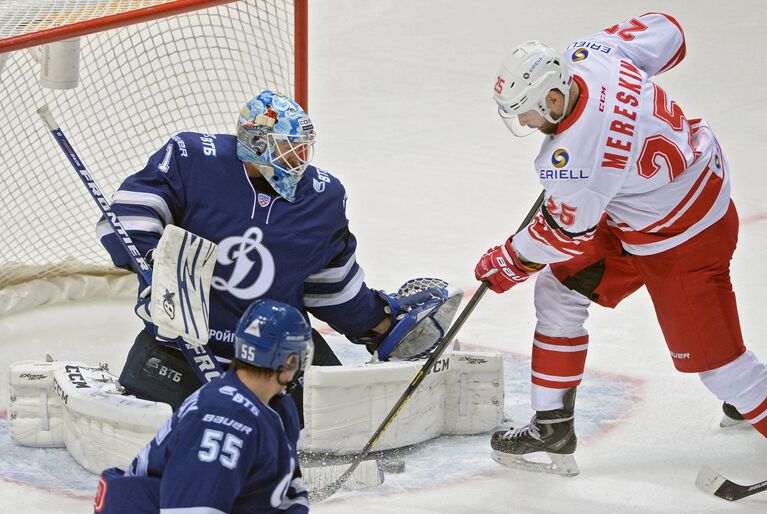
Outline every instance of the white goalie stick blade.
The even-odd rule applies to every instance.
[[[695,484],[701,490],[707,493],[729,501],[736,501],[751,495],[767,490],[767,481],[757,483],[750,485],[740,485],[729,480],[708,466],[704,466],[698,474]]]
[[[188,344],[205,345],[208,340],[209,293],[217,252],[217,245],[192,233],[170,224],[164,228],[163,234],[153,255],[154,263],[152,282],[152,321],[157,327],[159,336],[171,339],[181,336]]]
[[[498,451],[492,451],[491,456],[494,461],[508,468],[534,472],[541,472],[566,476],[575,476],[579,474],[579,469],[573,455],[569,454],[564,455],[545,452],[539,452],[523,455],[518,455],[510,454]],[[535,458],[545,453],[549,458],[550,462],[545,462],[541,460],[530,460],[525,457],[531,457]]]
[[[336,480],[349,468],[349,464],[330,464],[310,467],[301,466],[302,482],[311,497],[313,492],[319,491],[327,487]],[[377,459],[369,459],[361,462],[343,485],[342,490],[350,491],[366,489],[380,485],[384,483],[384,476],[383,467]]]

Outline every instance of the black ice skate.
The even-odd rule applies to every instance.
[[[574,405],[576,388],[572,388],[564,395],[564,409],[537,412],[527,426],[496,432],[491,437],[492,458],[503,466],[531,471],[538,471],[570,476],[578,475],[579,471],[573,455],[578,442],[574,430]],[[541,452],[547,453],[550,460],[548,463],[524,458]]]
[[[720,428],[729,428],[737,426],[744,427],[748,427],[750,426],[740,412],[732,405],[726,402],[722,403],[722,409],[724,414],[720,422]]]

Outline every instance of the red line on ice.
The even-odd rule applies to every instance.
[[[31,488],[43,492],[78,500],[85,500],[87,501],[92,500],[95,495],[95,490],[93,495],[81,495],[45,486],[33,484],[26,482],[5,477],[0,477],[0,481],[15,485]]]
[[[762,221],[767,220],[767,213],[760,213],[740,218],[740,222],[744,225],[748,225]]]

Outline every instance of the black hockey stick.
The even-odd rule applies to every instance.
[[[452,341],[487,290],[489,284],[483,281],[448,331],[443,340],[430,355],[409,385],[360,452],[354,457],[350,466],[338,479],[312,494],[310,500],[315,501],[321,501],[331,496],[340,490],[346,480],[352,475],[359,464],[363,461],[386,430],[412,396],[417,388]],[[544,190],[539,197],[517,230],[518,232],[528,225],[542,205],[544,197]]]
[[[152,286],[152,270],[140,253],[101,190],[61,129],[46,105],[37,109],[38,114],[56,141],[85,186],[88,192],[117,236],[118,240],[129,256],[133,270],[137,273],[143,287]],[[197,376],[203,384],[210,381],[212,373],[205,373],[211,369],[205,367],[208,360],[218,375],[223,374],[223,369],[207,345],[193,345],[182,340],[178,347],[187,360]],[[198,362],[195,357],[200,354],[207,356],[206,362]]]
[[[751,485],[740,485],[729,480],[708,466],[704,466],[699,473],[696,480],[696,486],[703,491],[729,501],[736,501],[754,494],[767,490],[767,481],[765,481]]]

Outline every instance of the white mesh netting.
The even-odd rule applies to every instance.
[[[117,273],[95,235],[95,225],[100,212],[35,112],[39,106],[47,104],[92,175],[107,196],[114,192],[124,177],[142,167],[151,153],[159,149],[172,134],[183,130],[232,133],[240,106],[265,87],[293,94],[294,88],[294,16],[292,2],[248,0],[97,33],[81,38],[80,85],[74,90],[50,90],[39,86],[39,47],[10,53],[0,76],[0,111],[2,115],[0,174],[3,200],[0,205],[0,314],[28,305],[50,301],[50,296],[28,288],[29,281],[46,280],[45,289],[74,273],[100,275]],[[117,2],[75,1],[54,4],[112,4]],[[28,2],[0,2],[0,12],[12,3],[23,9]]]
[[[24,0],[6,0],[0,2],[0,39],[26,34],[31,34],[44,30],[89,20],[93,20],[112,15],[165,4],[172,4],[176,0]]]

